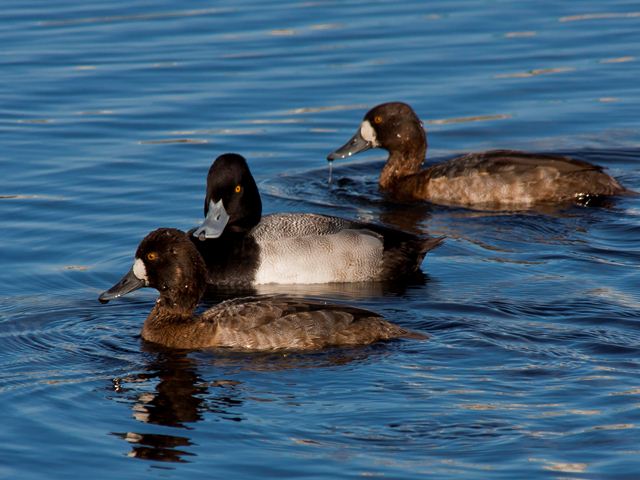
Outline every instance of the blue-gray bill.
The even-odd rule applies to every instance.
[[[363,138],[359,129],[353,137],[345,144],[327,156],[327,160],[330,162],[337,159],[342,159],[367,150],[373,148],[373,144]]]
[[[219,201],[214,203],[213,200],[210,200],[207,214],[202,224],[193,231],[193,236],[197,237],[200,241],[217,238],[221,236],[230,218],[223,205],[222,198]]]

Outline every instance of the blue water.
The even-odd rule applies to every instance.
[[[510,214],[384,202],[375,185],[385,152],[373,151],[334,166],[334,183],[329,188],[325,155],[348,139],[369,106],[396,99],[410,103],[426,123],[432,160],[494,147],[565,153],[603,165],[626,186],[640,191],[640,52],[640,5],[626,0],[567,2],[457,0],[445,2],[329,1],[110,1],[58,2],[4,0],[0,22],[0,404],[3,414],[0,442],[0,478],[245,478],[514,478],[631,479],[640,476],[640,197],[623,197],[596,208],[573,208]],[[431,334],[430,342],[403,341],[307,354],[244,354],[201,352],[183,355],[143,346],[138,332],[156,294],[148,290],[105,306],[96,297],[128,269],[138,241],[159,226],[192,227],[201,215],[206,171],[214,157],[228,150],[246,155],[261,188],[265,212],[296,211],[330,213],[448,237],[444,245],[425,259],[426,282],[402,288],[356,285],[264,288],[341,301],[377,310],[393,322]]]

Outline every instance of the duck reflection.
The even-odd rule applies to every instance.
[[[197,372],[196,362],[183,351],[174,351],[143,342],[143,350],[152,355],[153,359],[147,366],[147,371],[121,379],[113,379],[113,389],[132,403],[133,418],[143,423],[177,428],[188,430],[193,428],[189,425],[203,420],[205,413],[214,413],[220,418],[231,421],[240,421],[242,417],[233,410],[242,405],[241,394],[237,387],[239,382],[224,380],[205,382]],[[195,455],[181,448],[193,445],[187,436],[182,436],[135,432],[117,433],[112,434],[119,437],[134,445],[128,456],[143,459],[167,462],[183,462],[185,456]],[[157,383],[152,391],[141,391],[141,386],[145,386],[157,379]]]
[[[408,288],[427,284],[429,277],[421,269],[413,274],[391,282],[360,282],[317,284],[294,284],[290,285],[278,284],[272,284],[258,285],[242,289],[225,287],[209,287],[203,300],[203,310],[225,300],[245,296],[268,295],[278,295],[297,296],[319,300],[326,300],[330,302],[340,301],[344,302],[368,300],[378,300],[383,297],[403,295]]]
[[[246,401],[263,401],[254,394],[248,394],[242,382],[234,379],[222,378],[209,381],[203,379],[198,371],[199,367],[213,368],[222,372],[233,372],[234,376],[247,371],[275,371],[293,369],[318,368],[343,365],[356,361],[362,361],[374,355],[384,354],[386,350],[385,344],[376,344],[360,347],[327,349],[310,353],[280,352],[246,353],[224,350],[178,351],[143,342],[142,351],[151,357],[144,372],[112,380],[112,387],[119,400],[131,404],[132,417],[143,424],[174,428],[179,435],[142,431],[110,432],[130,444],[129,457],[151,461],[184,463],[196,455],[189,449],[194,445],[188,432],[195,429],[197,423],[213,415],[217,420],[240,422],[244,420],[243,408]]]
[[[167,462],[186,463],[185,456],[193,456],[196,454],[177,448],[193,445],[187,437],[146,433],[142,434],[131,432],[126,433],[114,433],[114,435],[119,437],[133,445],[131,450],[128,455],[130,457],[147,460]]]
[[[429,204],[423,203],[408,203],[388,202],[380,206],[378,216],[381,223],[398,229],[417,234],[422,234],[427,233],[427,225],[429,220],[432,216],[433,207]],[[432,236],[434,233],[429,232]]]

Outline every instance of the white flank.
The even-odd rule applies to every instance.
[[[261,252],[260,261],[255,280],[256,284],[303,284],[368,281],[376,279],[381,269],[383,250],[383,243],[380,236],[368,230],[352,230],[346,229],[337,233],[328,235],[311,235],[260,242]]]

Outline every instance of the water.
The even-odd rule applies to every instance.
[[[369,106],[394,99],[409,102],[426,123],[432,160],[494,147],[565,153],[604,165],[628,187],[640,190],[639,78],[640,10],[636,2],[522,2],[463,0],[452,2],[197,2],[52,2],[8,0],[0,18],[0,115],[2,181],[0,185],[0,402],[4,415],[0,438],[0,478],[87,478],[279,477],[332,478],[637,478],[640,473],[640,394],[639,197],[621,198],[600,207],[506,214],[383,202],[375,185],[385,153],[374,151],[335,165],[330,188],[325,155],[348,139]],[[342,301],[377,310],[391,320],[431,334],[430,342],[405,341],[305,354],[176,353],[144,347],[137,334],[156,294],[149,290],[103,307],[96,298],[128,269],[137,242],[156,226],[192,227],[201,216],[206,172],[214,156],[229,150],[245,154],[261,187],[265,211],[312,211],[358,218],[449,237],[424,263],[426,282],[398,288],[360,285],[267,288]]]

